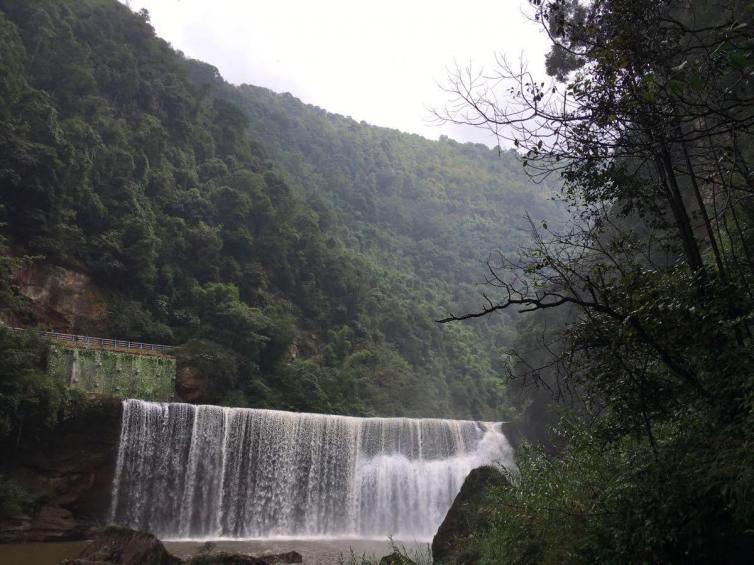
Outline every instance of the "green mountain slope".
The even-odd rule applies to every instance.
[[[107,294],[107,332],[121,338],[186,344],[185,357],[211,375],[212,402],[339,413],[500,418],[504,404],[500,348],[512,342],[512,329],[501,319],[444,328],[432,321],[450,309],[461,311],[478,303],[484,261],[492,248],[515,248],[525,208],[538,218],[556,213],[544,190],[528,182],[512,155],[445,140],[439,142],[356,123],[259,88],[227,86],[212,66],[187,60],[154,35],[145,15],[136,15],[113,0],[19,2],[0,0],[0,193],[5,237],[12,254],[44,257],[43,261],[89,274]]]

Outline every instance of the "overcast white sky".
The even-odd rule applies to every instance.
[[[523,55],[532,71],[541,70],[548,43],[539,28],[524,17],[529,12],[527,0],[476,0],[465,3],[459,0],[308,0],[121,0],[135,10],[147,8],[157,33],[187,55],[215,65],[227,81],[238,84],[245,83],[264,86],[278,92],[289,92],[303,101],[355,119],[435,138],[442,134],[463,141],[479,141],[494,145],[494,140],[480,130],[449,125],[432,125],[428,108],[441,108],[448,98],[437,85],[446,81],[447,69],[456,65],[492,68],[496,52],[517,60]]]

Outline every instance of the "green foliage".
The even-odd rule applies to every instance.
[[[753,122],[749,120],[752,83],[743,76],[754,71],[752,57],[738,57],[753,45],[752,14],[734,2],[695,2],[639,0],[607,0],[593,3],[555,0],[535,3],[539,17],[577,61],[553,52],[549,70],[566,83],[561,92],[533,82],[512,87],[517,96],[535,101],[545,126],[513,125],[532,169],[563,172],[565,197],[580,219],[568,233],[554,233],[544,225],[521,263],[510,262],[496,280],[503,292],[498,308],[519,307],[539,313],[520,345],[541,350],[532,356],[523,350],[514,376],[540,384],[548,398],[538,393],[526,409],[533,421],[549,408],[556,436],[549,453],[524,453],[513,485],[489,501],[499,512],[481,545],[488,563],[746,563],[754,553],[754,467],[750,453],[754,434],[753,322],[754,312],[750,195]],[[548,319],[545,313],[565,305],[558,319]],[[557,407],[561,421],[551,415],[556,401],[570,401]]]
[[[174,399],[175,391],[176,363],[174,359],[156,355],[132,353],[85,348],[67,347],[56,344],[50,344],[47,356],[47,373],[53,378],[82,392],[128,398],[137,398],[156,401],[169,401]]]
[[[19,434],[23,431],[25,437],[32,438],[38,433],[53,427],[63,415],[70,393],[63,382],[47,374],[46,369],[48,348],[47,344],[31,334],[13,332],[0,327],[0,357],[3,361],[0,365],[0,441],[5,441],[14,434]]]
[[[226,392],[239,389],[239,379],[243,369],[244,361],[243,357],[233,351],[214,342],[198,339],[193,339],[188,342],[178,351],[176,360],[178,367],[187,366],[192,368],[200,374],[213,376],[209,384],[213,397],[221,399]],[[246,403],[245,399],[237,405],[241,406]]]
[[[691,563],[738,563],[749,550],[752,540],[744,525],[752,523],[752,495],[754,491],[750,461],[742,451],[748,448],[739,439],[712,435],[708,423],[689,413],[688,419],[655,429],[655,448],[646,440],[625,438],[609,444],[585,432],[585,422],[569,426],[576,435],[569,435],[567,449],[555,456],[527,447],[518,454],[518,471],[513,477],[513,486],[499,489],[487,502],[494,512],[491,527],[479,536],[477,547],[486,558],[481,563]]]
[[[461,145],[445,138],[438,142],[361,124],[301,103],[293,97],[246,85],[239,89],[226,86],[210,66],[191,60],[187,65],[190,75],[243,108],[249,117],[251,133],[263,138],[271,155],[282,164],[287,181],[301,192],[319,216],[320,226],[326,226],[348,249],[350,262],[356,266],[359,279],[344,288],[354,274],[341,261],[329,270],[335,276],[327,285],[340,299],[336,319],[352,329],[347,341],[360,359],[382,354],[387,362],[396,355],[406,361],[419,385],[402,397],[403,407],[394,401],[386,413],[419,413],[404,400],[418,393],[426,404],[463,417],[500,418],[505,404],[499,359],[500,347],[512,345],[513,334],[508,316],[461,328],[438,327],[434,321],[451,311],[464,311],[475,307],[479,294],[476,284],[484,271],[483,261],[492,249],[514,250],[521,240],[524,208],[535,217],[560,218],[560,212],[548,199],[548,187],[536,188],[519,167],[514,152],[500,154],[480,145]],[[334,350],[343,346],[339,334],[329,333],[333,342],[322,352],[323,362],[334,368],[333,358],[346,359]],[[388,347],[363,347],[365,331],[371,340],[384,340]],[[399,367],[391,384],[396,391],[402,387]],[[370,394],[379,395],[379,387],[370,387]],[[381,399],[377,405],[388,407]]]
[[[135,14],[116,1],[43,0],[31,3],[0,0],[0,194],[5,235],[14,255],[30,255],[89,274],[107,292],[109,334],[122,339],[208,346],[205,354],[215,360],[211,401],[302,410],[391,415],[443,415],[492,419],[501,418],[502,382],[494,360],[497,348],[510,343],[513,333],[502,323],[481,322],[473,328],[439,328],[433,321],[451,309],[467,309],[477,294],[472,284],[483,275],[482,261],[491,248],[515,246],[517,217],[525,204],[538,216],[552,212],[545,190],[535,190],[515,164],[515,156],[446,140],[436,142],[354,122],[255,87],[230,87],[211,66],[185,59],[156,37],[144,14]]]
[[[431,565],[433,561],[431,553],[431,547],[428,545],[422,548],[412,549],[407,549],[404,545],[400,545],[390,538],[391,555],[380,557],[364,553],[358,554],[351,548],[348,553],[339,555],[337,561],[337,565]]]
[[[517,455],[518,473],[511,475],[512,485],[503,487],[494,492],[487,503],[492,509],[492,519],[489,529],[478,536],[476,545],[484,563],[531,563],[552,564],[577,562],[578,546],[582,542],[585,532],[603,509],[599,495],[609,483],[623,478],[611,474],[615,471],[604,454],[588,453],[573,445],[568,451],[553,459],[533,449],[524,447]]]

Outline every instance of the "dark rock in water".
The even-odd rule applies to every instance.
[[[18,444],[0,445],[0,475],[15,482],[38,499],[32,511],[0,522],[0,542],[62,541],[87,539],[103,526],[107,518],[119,439],[122,408],[120,399],[100,397],[82,401],[64,420],[42,437],[24,438]]]
[[[432,546],[432,556],[435,564],[472,564],[480,560],[471,543],[476,532],[485,529],[489,524],[491,517],[485,503],[490,491],[497,486],[509,484],[505,476],[496,467],[484,466],[471,471],[433,539]]]
[[[210,541],[207,541],[200,547],[199,552],[201,554],[209,553],[215,550],[216,548],[216,544]]]
[[[183,561],[170,554],[159,540],[151,534],[117,526],[109,526],[88,545],[77,559],[64,561],[64,565],[91,565],[95,563],[101,563],[127,565],[180,565]]]
[[[64,561],[61,565],[183,565],[274,565],[303,563],[302,555],[295,551],[258,557],[242,554],[222,552],[214,552],[215,544],[208,542],[201,547],[200,553],[184,561],[168,552],[160,540],[151,534],[115,525],[108,527],[100,534],[83,550],[78,558]]]
[[[302,555],[295,551],[291,551],[283,553],[266,556],[262,556],[261,559],[265,559],[267,563],[271,564],[276,563],[288,563],[293,564],[298,563],[302,563],[303,561]]]
[[[379,565],[416,565],[414,561],[403,555],[397,551],[396,551],[391,554],[383,557],[380,560]]]
[[[298,552],[292,551],[290,552],[271,555],[265,555],[257,557],[247,555],[222,552],[208,554],[206,553],[192,557],[187,561],[187,565],[273,565],[291,563],[302,563],[302,556]]]
[[[283,553],[256,557],[248,555],[223,552],[214,552],[215,544],[208,542],[201,547],[200,553],[184,561],[168,552],[160,540],[151,534],[111,524],[83,550],[78,558],[64,561],[61,565],[183,565],[274,565],[303,563],[302,555],[294,551]]]

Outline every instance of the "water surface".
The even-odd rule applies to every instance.
[[[338,539],[273,539],[271,540],[224,540],[213,542],[215,551],[242,553],[258,556],[264,554],[296,551],[303,555],[305,565],[324,565],[335,564],[341,556],[347,557],[352,553],[357,556],[365,555],[377,559],[392,552],[390,540]],[[88,542],[59,542],[4,544],[0,545],[0,565],[58,565],[63,560],[77,557]],[[205,545],[206,541],[167,541],[163,543],[172,554],[185,559],[200,552]],[[411,555],[418,551],[426,554],[429,545],[413,542],[394,541],[397,546],[403,548]]]
[[[75,558],[89,542],[83,541],[73,542],[45,542],[0,544],[0,565],[59,565],[62,560]]]

